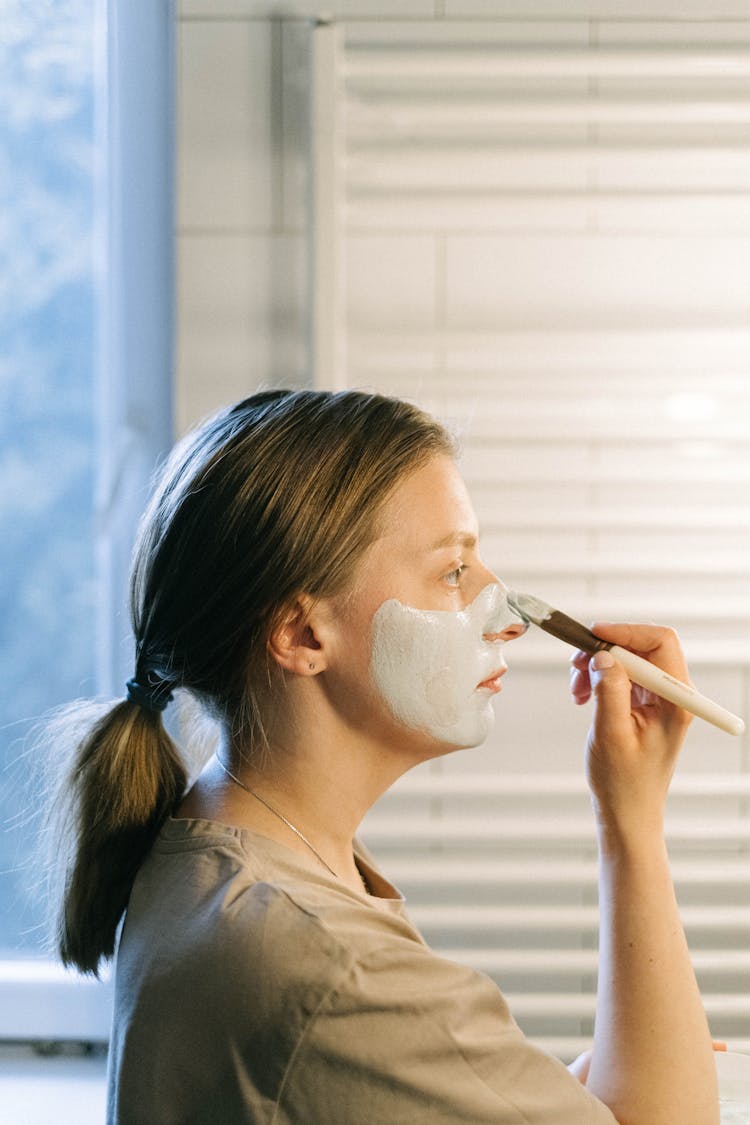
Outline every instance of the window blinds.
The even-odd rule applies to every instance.
[[[312,31],[312,328],[315,377],[320,386],[368,386],[413,399],[449,422],[462,438],[464,471],[480,518],[485,560],[510,585],[539,595],[580,619],[666,620],[681,631],[697,686],[746,718],[750,713],[750,271],[750,22],[500,21],[351,22]],[[567,1059],[591,1036],[596,974],[595,839],[581,763],[587,716],[567,701],[567,650],[552,638],[531,634],[508,648],[509,673],[488,746],[437,761],[405,777],[367,818],[365,837],[404,890],[426,937],[436,948],[495,977],[528,1035]],[[695,721],[670,800],[669,839],[684,918],[713,1034],[750,1050],[750,784],[746,744]]]

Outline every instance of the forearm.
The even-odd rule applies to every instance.
[[[655,829],[626,841],[601,829],[599,986],[593,1056],[587,1086],[610,1107],[621,1125],[714,1125],[720,1121],[712,1045],[677,906],[663,837]]]

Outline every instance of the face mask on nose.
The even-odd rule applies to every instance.
[[[372,625],[371,675],[375,684],[396,718],[408,727],[425,731],[440,741],[460,747],[476,746],[485,740],[494,722],[494,712],[491,706],[492,688],[480,686],[506,667],[501,652],[501,642],[484,640],[486,635],[498,634],[508,627],[523,623],[508,605],[505,589],[494,582],[486,587],[466,609],[459,611],[425,611],[406,606],[394,599],[384,602],[374,614]]]

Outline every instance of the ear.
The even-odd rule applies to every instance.
[[[286,671],[297,675],[312,676],[323,670],[326,665],[325,655],[310,620],[310,613],[314,601],[304,594],[282,614],[270,633],[267,644],[268,651],[279,666]]]

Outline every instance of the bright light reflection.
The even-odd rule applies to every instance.
[[[691,422],[711,419],[717,414],[719,405],[717,399],[710,394],[695,392],[681,392],[670,396],[665,402],[665,413],[671,419],[678,422]]]

